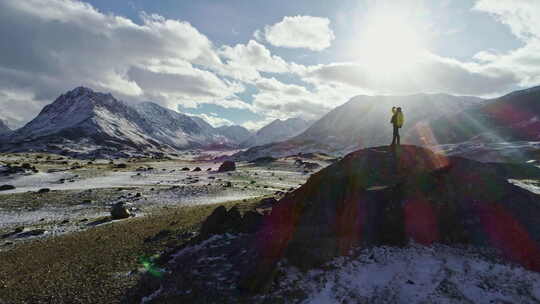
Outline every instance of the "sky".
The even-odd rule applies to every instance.
[[[179,112],[202,117],[214,126],[237,124],[254,130],[276,119],[300,117],[310,120],[316,119],[357,95],[398,95],[422,93],[439,93],[493,97],[540,84],[540,0],[299,0],[293,1],[141,0],[121,1],[99,0],[0,0],[0,117],[13,127],[19,127],[35,117],[43,107],[65,92],[79,86],[86,86],[98,91],[107,92],[126,102],[152,101]]]

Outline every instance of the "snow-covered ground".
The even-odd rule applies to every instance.
[[[325,270],[312,270],[304,274],[293,267],[282,266],[285,276],[279,280],[279,287],[272,297],[286,294],[294,290],[299,291],[307,296],[301,303],[308,304],[354,303],[500,303],[540,303],[540,274],[513,265],[505,264],[482,255],[478,249],[456,248],[439,245],[431,247],[425,247],[418,245],[412,245],[406,248],[379,247],[362,251],[359,255],[353,258],[339,257],[328,264]]]
[[[113,165],[97,160],[91,165],[84,165],[80,168],[73,170],[74,161],[54,163],[26,155],[4,155],[0,160],[5,163],[32,163],[41,168],[38,173],[14,174],[7,176],[0,176],[0,185],[8,184],[15,186],[14,190],[0,191],[0,236],[4,233],[11,233],[17,227],[24,227],[28,229],[44,229],[49,232],[39,237],[85,229],[94,220],[108,215],[111,206],[118,202],[126,203],[137,209],[136,216],[142,216],[153,209],[172,205],[181,206],[216,203],[255,198],[298,187],[310,176],[303,169],[295,166],[293,160],[282,161],[272,165],[256,166],[244,163],[237,164],[237,171],[222,173],[216,171],[220,164],[213,161],[195,161],[201,154],[195,150],[187,159],[179,160],[144,161],[133,163],[117,160],[115,164],[126,163],[127,168],[118,169]],[[36,194],[42,188],[49,188],[49,192],[42,194]],[[17,237],[10,237],[9,242],[18,241]],[[211,155],[219,155],[219,151],[213,151]],[[202,171],[193,171],[198,166]],[[184,171],[185,166],[191,170]]]

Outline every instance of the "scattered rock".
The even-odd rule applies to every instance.
[[[194,172],[197,172],[203,170],[199,167],[195,167],[197,168],[193,169]]]
[[[218,170],[218,172],[222,172],[235,171],[236,169],[236,165],[234,161],[224,161],[220,166]]]
[[[266,165],[270,163],[274,162],[278,159],[272,157],[266,156],[268,157],[260,157],[255,159],[250,162],[253,163],[257,165]]]
[[[0,187],[0,191],[4,191],[16,189],[16,187],[12,185],[7,185],[7,184],[5,185],[1,185]]]
[[[184,171],[189,171],[191,170],[187,167],[185,167],[180,170]]]
[[[309,162],[304,162],[303,165],[304,168],[308,170],[314,170],[319,168],[321,166],[317,163]]]
[[[28,237],[33,236],[37,236],[42,235],[48,232],[47,230],[43,229],[36,229],[32,230],[18,234],[17,237],[18,238]]]
[[[119,203],[114,204],[111,209],[111,215],[112,219],[124,219],[129,217],[132,215],[128,207],[127,208],[123,202],[119,202]]]
[[[259,202],[257,205],[257,207],[262,208],[272,208],[278,201],[273,197],[268,197],[270,198],[265,198],[259,201]]]
[[[51,191],[50,190],[49,188],[44,188],[40,189],[36,192],[39,194],[47,193]]]
[[[119,164],[117,164],[113,167],[119,169],[123,169],[127,168],[127,164],[121,163]]]
[[[224,187],[232,187],[232,183],[229,181],[227,181],[224,185]]]

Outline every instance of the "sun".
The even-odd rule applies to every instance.
[[[421,27],[409,18],[398,13],[382,12],[378,14],[372,15],[363,24],[357,33],[357,38],[353,46],[355,55],[359,62],[366,66],[375,73],[378,71],[387,75],[390,72],[394,74],[412,73],[416,64],[426,50],[427,44],[426,38]]]

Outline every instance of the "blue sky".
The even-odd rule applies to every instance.
[[[213,1],[141,0],[121,1],[99,0],[4,0],[0,5],[0,39],[6,39],[0,53],[0,104],[4,110],[0,116],[13,126],[24,124],[45,105],[67,90],[80,84],[109,93],[129,102],[152,100],[172,109],[204,118],[214,125],[239,124],[255,129],[274,119],[298,116],[313,120],[358,94],[389,94],[442,93],[491,97],[524,87],[536,85],[540,79],[540,60],[537,56],[540,45],[540,1],[481,0],[445,1],[412,0],[278,1]]]

